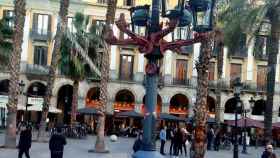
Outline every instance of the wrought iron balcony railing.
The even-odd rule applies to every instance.
[[[46,64],[45,66],[41,65],[27,64],[26,65],[26,74],[39,75],[48,75],[49,73],[49,68]]]
[[[192,84],[191,85],[191,80],[187,78],[183,79],[173,78],[172,84],[174,85],[178,85],[191,86]]]
[[[33,40],[40,41],[47,41],[51,40],[52,34],[52,32],[51,31],[41,30],[36,29],[32,29],[31,33],[30,31],[30,36]]]

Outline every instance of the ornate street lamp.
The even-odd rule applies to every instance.
[[[193,14],[194,23],[193,24],[194,29],[196,32],[200,32],[211,31],[213,28],[213,11],[215,3],[215,0],[190,0],[189,3],[191,9]]]
[[[160,7],[159,0],[152,0],[152,7],[147,5],[134,7],[130,9],[132,30],[128,27],[129,23],[126,22],[124,14],[120,14],[120,18],[115,22],[120,31],[128,35],[128,38],[124,39],[120,39],[115,36],[112,29],[106,32],[105,38],[106,42],[112,45],[130,45],[138,47],[139,52],[145,54],[145,57],[148,61],[145,69],[146,73],[145,78],[145,87],[146,91],[145,104],[146,113],[145,113],[143,129],[144,133],[142,146],[140,151],[136,152],[133,156],[135,158],[152,158],[163,157],[156,151],[155,140],[155,128],[157,113],[156,114],[158,75],[159,77],[158,64],[158,60],[162,59],[164,54],[168,49],[174,52],[181,53],[181,47],[188,46],[202,41],[207,37],[207,32],[212,30],[211,20],[213,6],[215,1],[209,1],[204,0],[197,4],[193,3],[194,6],[186,7],[185,0],[172,0],[172,5],[166,5],[167,0],[162,0],[162,16],[167,17],[169,21],[166,26],[168,26],[163,28],[160,22]],[[181,39],[171,42],[164,40],[165,36],[173,32],[178,27],[188,27],[192,24],[197,32],[192,39]],[[199,12],[204,11],[207,23],[201,23],[193,22],[193,18],[200,14],[195,12]],[[142,27],[146,27],[147,33],[145,36],[138,35],[135,31],[135,26]],[[199,5],[208,6],[200,9]],[[188,9],[193,7],[193,10]]]
[[[264,36],[268,36],[271,32],[271,23],[269,19],[264,19],[261,23],[260,28],[258,34]]]
[[[235,135],[234,135],[235,137],[233,154],[233,158],[238,158],[238,140],[237,136],[238,124],[237,125],[238,119],[238,113],[240,112],[242,105],[242,103],[240,99],[240,94],[243,86],[240,80],[240,78],[236,78],[236,80],[234,82],[234,94],[236,102],[235,115]]]

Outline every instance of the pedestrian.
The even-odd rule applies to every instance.
[[[212,146],[212,141],[214,136],[214,132],[213,128],[210,128],[207,133],[207,150],[211,150]]]
[[[29,151],[30,147],[31,149],[32,138],[32,134],[30,129],[24,124],[20,127],[21,132],[20,133],[20,137],[19,141],[18,146],[19,151],[18,158],[22,158],[24,152],[26,158],[30,158]]]
[[[182,140],[181,144],[182,142],[182,147],[184,150],[185,155],[187,158],[187,144],[189,144],[188,140],[187,136],[188,138],[188,133],[186,129],[184,128],[181,129],[182,136]]]
[[[165,155],[164,148],[166,140],[166,131],[167,127],[165,125],[165,127],[161,129],[160,134],[160,142],[161,140],[160,153],[163,155]]]
[[[215,151],[219,151],[219,149],[221,138],[220,131],[217,131],[216,136],[215,134],[214,145],[214,149]]]
[[[174,156],[177,157],[179,156],[179,152],[180,150],[182,154],[182,134],[181,132],[177,127],[176,130],[174,137],[174,150],[173,148],[174,152]]]
[[[134,143],[133,147],[133,151],[136,152],[141,149],[143,136],[142,133],[139,132],[139,133],[135,142]]]
[[[59,127],[58,127],[56,132],[51,137],[49,141],[49,147],[51,154],[51,158],[63,158],[63,154],[64,146],[65,146],[67,142],[66,143],[66,139],[62,134],[62,129]]]
[[[263,153],[261,158],[277,158],[276,154],[273,152],[273,146],[269,144],[270,145],[267,145],[264,152]]]
[[[170,155],[173,155],[174,152],[173,147],[174,149],[174,145],[175,139],[174,141],[175,135],[175,129],[172,128],[170,131],[170,136],[171,142],[169,152]]]

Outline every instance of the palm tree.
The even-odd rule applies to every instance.
[[[199,58],[199,60],[196,64],[197,74],[198,72],[197,79],[197,90],[196,101],[194,109],[194,117],[195,123],[194,136],[194,140],[195,140],[192,147],[194,151],[193,157],[196,158],[203,158],[205,154],[206,148],[206,131],[207,111],[207,107],[208,85],[208,72],[211,55],[212,50],[211,47],[211,41],[210,34],[208,35],[210,36],[201,43],[201,48]]]
[[[21,45],[22,47],[23,31],[26,11],[25,6],[26,5],[25,0],[15,0],[14,3],[15,21],[14,25],[13,42],[13,48],[10,60],[9,65],[8,65],[10,73],[9,86],[9,98],[7,106],[8,110],[7,123],[6,135],[5,140],[5,147],[11,148],[15,148],[16,146],[16,117],[18,100],[19,90],[19,77],[21,53],[22,50]]]
[[[85,63],[83,59],[78,53],[75,48],[75,44],[73,44],[73,39],[68,39],[66,34],[63,38],[62,42],[61,53],[62,58],[61,56],[59,63],[59,67],[62,73],[63,74],[69,77],[74,81],[73,86],[73,91],[71,119],[71,126],[76,120],[76,113],[78,102],[78,94],[79,82],[85,78],[87,74],[86,73],[86,67]],[[87,27],[89,22],[89,17],[84,15],[81,13],[76,13],[74,19],[73,18],[74,23],[74,27],[76,31],[71,33],[73,37],[76,37],[74,42],[78,42],[80,46],[82,46],[84,50],[88,51],[92,61],[96,58],[97,54],[96,50],[100,40],[99,36],[96,33],[96,27],[98,26],[92,25],[92,26],[89,32],[86,32]]]
[[[46,120],[48,113],[50,103],[51,95],[52,97],[52,92],[54,85],[55,78],[58,61],[60,57],[60,52],[61,42],[62,38],[67,26],[67,19],[69,4],[69,0],[61,0],[60,3],[59,17],[60,19],[57,25],[57,29],[56,34],[54,40],[54,46],[52,54],[51,64],[49,68],[49,75],[47,81],[47,86],[46,93],[44,98],[44,102],[42,110],[42,117],[40,122],[38,134],[37,139],[40,140],[42,139],[42,135],[41,135],[45,130],[46,124]]]
[[[225,36],[225,43],[229,48],[230,51],[234,49],[239,44],[240,38],[240,33],[245,33],[252,37],[260,30],[261,25],[265,18],[269,19],[271,23],[271,31],[268,36],[267,49],[266,49],[268,56],[268,62],[267,83],[267,96],[265,112],[265,121],[264,119],[265,127],[265,137],[267,142],[272,140],[272,119],[273,105],[273,101],[275,86],[275,76],[277,59],[277,55],[279,51],[279,44],[280,14],[280,0],[265,0],[260,4],[256,4],[257,1],[252,1],[234,0],[230,2],[223,16],[226,20],[224,28]]]
[[[104,39],[105,33],[109,31],[111,26],[114,22],[116,10],[117,0],[108,0],[108,5],[107,9],[105,26],[103,28],[102,35],[102,39],[101,43],[104,49],[104,52],[102,56],[101,73],[100,93],[100,97],[101,105],[99,109],[100,114],[98,118],[98,122],[97,137],[95,146],[94,151],[97,152],[106,152],[105,141],[104,137],[105,133],[104,134],[105,126],[105,114],[106,106],[108,102],[108,91],[109,71],[109,58],[110,46],[106,43]]]

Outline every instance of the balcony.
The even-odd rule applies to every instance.
[[[51,40],[52,34],[50,31],[40,30],[36,29],[32,29],[31,33],[30,31],[30,36],[33,40],[38,41],[47,41]]]
[[[26,71],[25,69],[26,74],[35,75],[41,76],[42,75],[48,75],[49,73],[49,68],[48,66],[38,65],[30,64],[26,64]]]
[[[268,55],[260,52],[256,52],[255,54],[254,52],[255,59],[258,60],[268,60]]]
[[[175,85],[181,85],[188,86],[192,86],[191,81],[190,79],[184,78],[186,79],[181,79],[173,78],[172,84]]]

